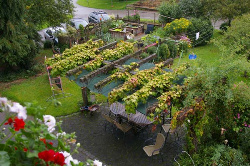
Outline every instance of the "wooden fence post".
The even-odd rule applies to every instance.
[[[88,100],[87,91],[87,87],[81,87],[82,93],[82,97],[84,106],[88,106]]]

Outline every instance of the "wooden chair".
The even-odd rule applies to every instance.
[[[131,125],[125,122],[119,123],[115,121],[114,122],[114,123],[118,129],[120,129],[123,133],[124,131],[124,134],[129,131],[132,127]]]
[[[148,156],[151,157],[158,154],[162,154],[160,152],[163,147],[165,143],[165,136],[163,134],[159,133],[158,132],[156,140],[154,145],[152,145],[144,146],[143,149]],[[146,142],[152,139],[149,139],[144,142]],[[162,160],[163,162],[163,158],[162,156]]]

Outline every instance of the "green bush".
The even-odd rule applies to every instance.
[[[178,46],[176,45],[174,41],[168,40],[167,42],[168,48],[170,52],[170,57],[175,58],[178,54]]]
[[[156,53],[157,47],[153,46],[151,48],[150,46],[147,50],[147,53],[150,55]]]
[[[227,31],[227,29],[229,26],[229,22],[228,21],[223,23],[220,25],[220,30],[225,31],[223,32]]]
[[[174,20],[174,19],[178,19],[182,17],[182,11],[179,6],[176,2],[163,2],[158,9],[159,15],[160,13],[159,22],[164,23],[168,23]]]
[[[180,8],[183,12],[183,16],[186,17],[193,17],[197,18],[202,16],[204,15],[202,9],[203,11],[203,6],[201,0],[180,0],[179,4]]]
[[[149,56],[149,54],[145,52],[144,51],[141,55],[140,53],[140,58],[143,59]]]
[[[44,47],[45,49],[48,48],[52,48],[52,44],[51,41],[46,40],[44,43]]]
[[[192,157],[194,161],[195,165],[205,165],[210,166],[214,165],[214,166],[218,165],[229,166],[248,166],[246,158],[243,157],[243,155],[241,151],[230,147],[225,145],[214,145],[216,146],[212,146],[206,147],[202,149],[197,153],[192,156]],[[187,154],[183,153],[178,161],[179,164],[183,166],[188,166],[193,165],[191,160]]]
[[[188,27],[187,34],[188,38],[191,40],[192,44],[193,47],[202,45],[206,45],[210,40],[213,34],[213,27],[211,21],[209,20],[198,18],[193,18],[189,20],[193,23]],[[196,39],[196,33],[199,32],[199,37],[197,41]]]
[[[159,55],[160,60],[167,60],[170,56],[170,52],[167,44],[161,44],[159,47],[158,52],[157,50],[158,57]]]

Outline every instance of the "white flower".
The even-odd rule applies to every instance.
[[[102,162],[101,162],[98,160],[94,160],[93,162],[94,166],[102,166]]]
[[[53,132],[55,129],[56,121],[54,117],[50,115],[45,115],[43,116],[44,122],[44,124],[48,126],[48,130],[49,132]]]
[[[4,106],[7,102],[8,101],[6,97],[0,97],[0,108]]]
[[[71,155],[69,155],[71,154],[65,151],[63,152],[59,152],[62,153],[64,155],[65,159],[65,163],[67,166],[71,166],[71,161],[75,164],[79,164],[79,161],[75,159],[73,159]]]
[[[189,118],[188,120],[187,120],[189,124],[190,122]]]
[[[23,120],[27,119],[27,114],[26,107],[24,107],[18,103],[15,102],[14,101],[12,106],[8,105],[9,107],[9,111],[11,112],[18,113],[18,115],[17,115],[19,119],[23,119]]]
[[[57,138],[63,136],[67,134],[64,132],[60,133],[58,133],[56,134]]]

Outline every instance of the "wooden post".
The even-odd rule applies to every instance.
[[[81,87],[82,93],[82,97],[84,106],[88,106],[88,102],[87,91],[87,87]]]
[[[155,12],[154,14],[154,26],[155,24]]]
[[[129,8],[128,10],[128,23],[129,21]]]

